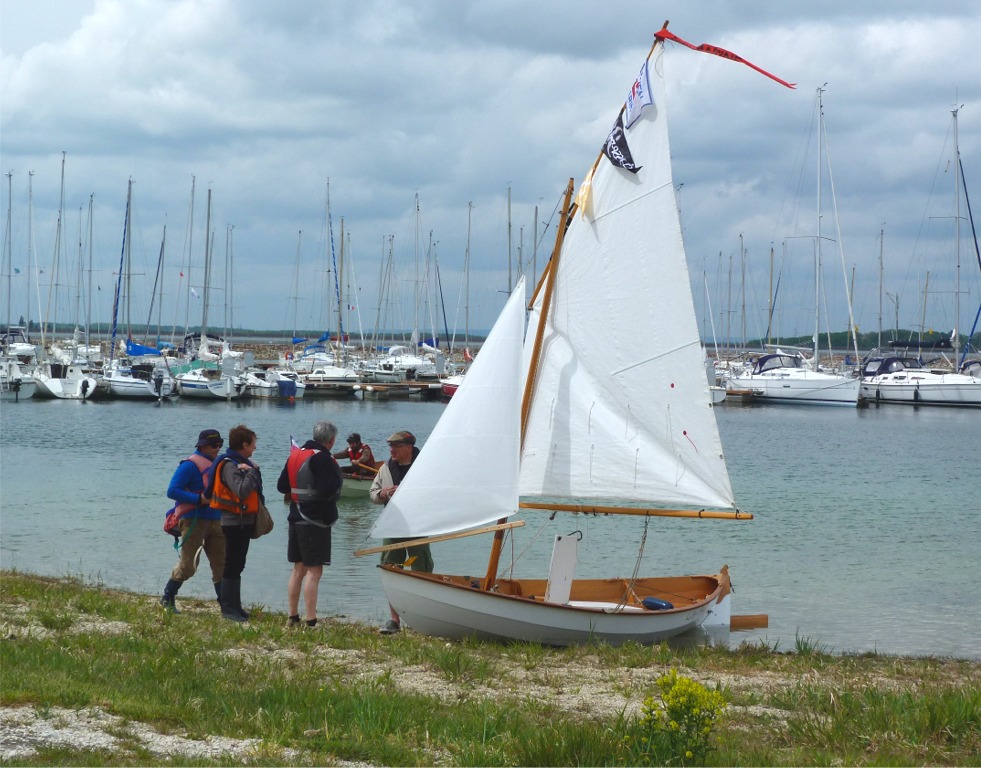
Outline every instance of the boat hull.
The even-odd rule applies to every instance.
[[[162,399],[172,397],[176,392],[173,379],[165,379],[161,381],[147,381],[142,379],[125,377],[113,377],[106,375],[103,380],[110,397],[142,399]]]
[[[599,640],[616,646],[630,641],[648,645],[682,634],[696,627],[723,623],[728,626],[730,585],[726,567],[717,575],[638,579],[630,584],[624,579],[574,580],[569,604],[544,603],[545,580],[499,580],[496,591],[479,590],[479,579],[407,571],[396,566],[384,565],[380,567],[383,588],[389,601],[407,626],[423,634],[453,639],[473,637],[503,641],[522,641],[562,647]],[[654,611],[643,608],[639,599],[658,596],[677,605],[669,610]],[[631,597],[625,605],[619,604],[628,590]]]
[[[780,374],[770,375],[766,373],[757,375],[733,376],[729,381],[729,390],[750,391],[758,398],[769,401],[816,404],[857,406],[861,382],[859,379],[807,372],[793,372],[788,375]]]
[[[340,494],[341,498],[367,498],[373,481],[372,478],[353,477],[344,475]]]
[[[871,380],[862,382],[862,396],[870,401],[892,403],[981,407],[981,380],[961,374],[935,375],[928,380],[908,381]]]
[[[44,398],[85,400],[95,396],[99,388],[99,382],[96,377],[79,374],[69,376],[65,378],[58,378],[36,373],[35,378],[37,385],[36,397]]]
[[[215,400],[228,400],[238,398],[245,389],[237,386],[231,378],[223,378],[217,381],[189,380],[178,377],[177,382],[177,391],[181,397],[198,399]]]

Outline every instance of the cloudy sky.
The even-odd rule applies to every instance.
[[[437,264],[449,332],[489,327],[519,269],[541,268],[554,239],[555,209],[567,179],[581,180],[596,156],[656,31],[667,18],[678,37],[728,49],[799,87],[789,91],[746,67],[669,44],[666,65],[674,172],[699,320],[706,335],[749,337],[765,334],[771,280],[779,285],[773,329],[783,335],[811,334],[814,326],[814,257],[817,228],[817,91],[821,87],[831,174],[822,177],[823,285],[832,330],[846,328],[845,283],[853,283],[856,320],[862,331],[879,328],[880,252],[883,266],[883,326],[921,327],[947,332],[954,326],[956,258],[952,109],[959,109],[959,146],[975,206],[981,198],[981,9],[976,0],[763,3],[692,0],[598,2],[414,0],[291,0],[4,0],[0,8],[2,173],[2,207],[13,272],[11,315],[68,322],[75,318],[79,260],[88,269],[89,200],[92,204],[93,317],[108,320],[120,255],[128,179],[133,181],[132,323],[145,325],[165,226],[161,319],[164,329],[201,321],[207,195],[211,190],[213,239],[209,325],[275,329],[334,327],[326,306],[335,291],[327,266],[326,201],[329,192],[335,255],[340,258],[342,218],[346,253],[342,303],[353,307],[346,329],[420,325],[443,333],[444,311],[431,296]],[[981,271],[964,232],[961,253],[961,325],[968,330],[981,300]],[[43,272],[28,290],[29,253]],[[64,156],[64,211],[59,235],[58,216]],[[469,231],[469,292],[462,290]]]

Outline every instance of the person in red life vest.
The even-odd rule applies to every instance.
[[[351,467],[344,467],[343,471],[347,474],[364,477],[373,477],[376,473],[374,468],[376,462],[370,447],[362,442],[360,434],[355,432],[348,435],[347,440],[348,448],[332,454],[335,459],[350,459]]]
[[[211,508],[205,492],[209,482],[213,464],[224,443],[220,433],[212,428],[200,431],[195,452],[180,462],[169,484],[166,496],[176,502],[176,508],[181,517],[178,524],[180,533],[178,548],[180,557],[164,589],[160,602],[166,609],[178,613],[175,598],[182,584],[194,575],[197,568],[196,555],[202,546],[211,568],[215,592],[219,599],[225,560],[225,540],[220,523],[220,514]]]
[[[245,564],[259,505],[265,503],[259,466],[252,458],[257,445],[257,435],[243,424],[230,429],[227,451],[217,458],[209,488],[210,505],[221,514],[221,526],[226,542],[226,559],[221,584],[221,596],[222,618],[244,623],[250,617],[241,604],[241,577]]]
[[[396,432],[388,438],[391,457],[379,470],[368,494],[374,504],[387,504],[394,494],[420,452],[415,446],[416,438],[412,433],[404,430]],[[401,565],[409,561],[411,570],[433,573],[434,563],[429,543],[411,547],[391,550],[381,553],[381,563]],[[378,630],[383,634],[389,635],[398,633],[401,629],[399,615],[390,604],[391,618]],[[393,544],[409,539],[385,538],[383,544]]]
[[[324,567],[331,564],[331,527],[338,518],[337,504],[342,484],[341,470],[330,451],[336,441],[337,428],[332,422],[324,420],[315,423],[311,438],[301,447],[292,449],[277,482],[277,491],[290,496],[290,512],[288,518],[288,561],[294,564],[287,590],[290,627],[300,625],[299,606],[302,591],[306,626],[315,627],[317,623],[317,605],[319,585]]]

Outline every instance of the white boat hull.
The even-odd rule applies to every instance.
[[[897,381],[885,378],[863,381],[861,388],[862,396],[868,400],[878,402],[933,405],[968,406],[981,406],[981,379],[961,374],[935,374],[926,379],[918,379]]]
[[[97,377],[78,374],[70,374],[64,378],[54,378],[41,373],[35,373],[35,380],[38,386],[36,397],[44,398],[87,400],[96,394],[99,384]]]
[[[18,401],[32,399],[36,393],[37,385],[33,379],[25,377],[24,379],[8,381],[4,380],[0,385],[0,400],[7,401]]]
[[[241,395],[243,388],[237,387],[231,378],[226,378],[216,381],[197,381],[178,378],[177,388],[180,396],[194,399],[227,400],[236,398]]]
[[[806,371],[792,371],[788,373],[777,372],[731,377],[728,384],[729,389],[735,391],[751,391],[753,395],[762,399],[783,402],[853,406],[857,405],[861,383],[860,379]]]
[[[571,600],[569,604],[550,604],[532,596],[520,596],[478,589],[479,579],[474,578],[470,583],[444,575],[416,573],[393,566],[380,566],[382,585],[388,600],[407,626],[423,634],[453,639],[476,637],[495,640],[532,642],[557,646],[576,645],[598,640],[614,645],[630,642],[653,644],[706,624],[729,623],[729,583],[727,570],[715,576],[683,577],[679,578],[704,581],[713,587],[700,599],[682,607],[658,611],[648,610],[637,604],[620,606],[614,601]],[[624,580],[575,580],[573,584],[573,598],[577,591],[577,585],[626,584]],[[640,582],[651,583],[659,580],[645,579]]]
[[[130,377],[117,377],[105,376],[104,381],[110,396],[115,397],[141,399],[161,399],[170,397],[176,394],[173,379],[166,378],[158,383]]]

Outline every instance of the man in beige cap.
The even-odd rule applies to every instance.
[[[387,439],[391,457],[379,470],[369,491],[370,500],[376,504],[387,504],[408,472],[420,451],[415,445],[415,436],[410,432],[402,430],[396,432]],[[429,543],[411,547],[391,550],[382,553],[381,560],[383,564],[404,565],[408,560],[411,570],[431,573],[435,569]],[[390,606],[391,617],[379,631],[383,634],[396,634],[401,630],[399,614]],[[387,538],[382,541],[386,545],[408,540],[404,538]]]

